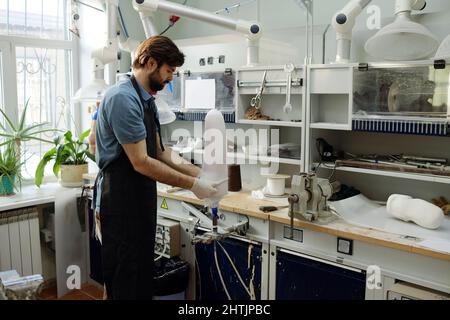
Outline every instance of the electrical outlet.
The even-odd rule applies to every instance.
[[[337,252],[349,255],[352,255],[353,253],[353,240],[341,238],[337,238]]]
[[[293,228],[293,236],[291,239],[291,228],[287,226],[284,227],[283,237],[286,239],[292,240],[298,242],[303,243],[303,230]]]

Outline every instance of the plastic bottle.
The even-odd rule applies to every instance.
[[[217,214],[218,202],[228,193],[228,186],[227,182],[228,176],[228,171],[226,163],[227,145],[225,122],[222,113],[216,110],[210,110],[206,116],[205,121],[205,125],[204,140],[205,144],[203,158],[202,171],[201,176],[208,180],[215,182],[223,182],[217,186],[218,191],[213,198],[205,199],[205,205],[213,209],[213,215]]]

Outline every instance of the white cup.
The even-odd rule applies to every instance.
[[[281,196],[285,194],[285,179],[289,178],[289,176],[283,175],[275,175],[267,177],[267,183],[265,189],[265,193],[269,195],[276,196]]]

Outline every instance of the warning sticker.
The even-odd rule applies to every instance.
[[[166,199],[164,198],[162,202],[160,207],[163,209],[167,210],[169,209],[168,206]]]

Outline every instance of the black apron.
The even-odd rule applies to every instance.
[[[103,182],[100,207],[102,242],[102,260],[104,281],[107,292],[108,299],[118,300],[131,299],[153,299],[154,248],[157,211],[157,190],[155,181],[135,171],[125,152],[122,150],[121,155],[102,171]],[[138,84],[133,76],[131,81],[144,107],[144,120],[147,136],[146,135],[147,152],[149,156],[156,159],[157,155],[156,133],[161,130],[156,110],[150,106],[143,100]]]

